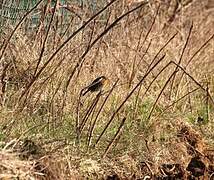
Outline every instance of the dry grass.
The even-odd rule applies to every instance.
[[[18,176],[22,179],[28,178],[49,179],[73,179],[130,178],[158,177],[169,176],[162,165],[167,164],[179,164],[176,170],[180,172],[179,168],[185,170],[192,158],[199,155],[206,165],[205,179],[212,176],[209,169],[214,163],[205,155],[207,151],[213,148],[214,113],[213,109],[214,81],[213,75],[214,69],[213,57],[214,53],[213,42],[214,12],[210,1],[196,1],[183,1],[179,4],[174,1],[156,1],[143,5],[136,3],[127,6],[123,1],[115,1],[100,14],[93,17],[89,12],[83,15],[81,20],[74,15],[67,32],[63,34],[57,24],[57,13],[55,13],[49,30],[40,27],[38,32],[26,33],[22,27],[14,31],[15,27],[9,27],[2,37],[0,49],[1,65],[1,88],[0,141],[9,142],[16,138],[16,144],[9,148],[12,153],[2,150],[0,155],[3,160],[0,164],[0,175]],[[103,74],[111,80],[109,86],[99,95],[92,94],[86,97],[80,97],[81,90],[96,77]],[[20,149],[19,145],[25,139],[31,140],[39,150],[39,156],[32,156],[32,150],[21,160],[19,154]],[[192,175],[184,171],[182,178]],[[187,127],[189,134],[185,134],[182,129]],[[12,38],[8,39],[12,33]]]

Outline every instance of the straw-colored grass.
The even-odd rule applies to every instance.
[[[22,179],[75,179],[128,178],[163,177],[166,173],[163,164],[179,164],[185,171],[183,177],[193,175],[185,170],[192,157],[199,155],[206,166],[205,178],[213,176],[208,170],[214,162],[204,157],[208,150],[213,150],[214,142],[213,132],[214,128],[214,100],[214,68],[213,57],[214,53],[213,42],[214,11],[210,1],[204,1],[194,0],[175,4],[179,1],[150,1],[146,4],[135,3],[127,5],[124,0],[113,2],[105,11],[88,21],[93,16],[89,12],[83,15],[81,20],[75,16],[64,36],[57,24],[57,7],[50,30],[41,28],[39,32],[26,33],[22,26],[13,32],[15,27],[8,27],[1,40],[2,45],[0,51],[1,63],[1,83],[0,141],[4,142],[0,147],[0,177],[18,177]],[[110,84],[104,89],[101,95],[96,93],[80,96],[81,90],[97,77],[104,74],[110,80]],[[39,156],[32,155],[32,151],[28,149],[24,157],[20,155],[21,142],[30,142],[39,149]],[[16,139],[13,145],[4,151],[5,143]],[[88,24],[79,29],[83,23]],[[7,39],[13,34],[12,39]],[[195,145],[191,144],[194,139]],[[185,133],[181,130],[186,129]]]

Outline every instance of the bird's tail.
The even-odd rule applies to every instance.
[[[89,91],[89,89],[86,90],[86,91],[82,93],[82,96],[85,96]]]

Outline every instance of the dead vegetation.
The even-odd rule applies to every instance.
[[[193,179],[197,178],[204,179],[213,179],[214,157],[214,150],[207,145],[201,137],[201,135],[193,130],[190,126],[182,124],[178,129],[177,136],[161,150],[157,142],[150,142],[148,145],[150,151],[145,159],[141,161],[129,152],[125,155],[110,158],[98,159],[100,158],[91,159],[90,156],[86,157],[67,155],[67,153],[58,151],[50,152],[41,151],[41,146],[35,145],[34,141],[26,140],[15,145],[12,152],[11,147],[16,141],[13,142],[3,148],[0,153],[1,161],[0,171],[2,179],[7,178],[34,179],[82,179],[86,178],[111,179],[172,179]]]
[[[67,9],[72,15],[65,29],[60,29],[61,24],[65,21],[60,14],[62,6],[57,2],[51,7],[50,2],[39,1],[15,26],[8,25],[1,37],[0,55],[1,65],[0,93],[1,97],[0,130],[1,149],[0,154],[0,178],[36,179],[164,179],[212,179],[214,166],[213,132],[214,128],[213,117],[214,100],[213,57],[213,35],[214,17],[212,3],[207,0],[177,1],[131,2],[113,0],[108,3],[100,4],[95,12],[90,12],[87,6],[77,13],[75,8]],[[96,94],[91,94],[85,97],[81,96],[81,91],[90,81],[104,74],[111,82],[107,88]],[[42,9],[39,26],[29,32],[24,28],[27,23],[27,19],[34,13],[37,8]],[[77,6],[70,2],[69,7]]]

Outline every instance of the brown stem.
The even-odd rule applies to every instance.
[[[34,77],[42,60],[43,54],[44,53],[46,44],[48,37],[51,27],[54,17],[54,15],[55,15],[58,3],[58,0],[56,0],[53,13],[52,14],[51,18],[47,31],[44,41],[42,45],[41,52],[38,60],[34,74]]]
[[[51,56],[44,64],[38,72],[33,78],[22,93],[19,99],[20,102],[21,100],[25,94],[29,91],[30,88],[38,78],[44,70],[53,59],[64,46],[72,39],[82,30],[94,19],[106,9],[116,1],[117,0],[112,0],[111,2],[107,4],[104,8],[99,11],[94,15],[87,21],[78,29],[68,38],[67,37],[67,41],[66,39]],[[74,66],[73,75],[76,70],[78,66],[79,68],[79,61],[75,67]]]
[[[112,147],[114,143],[119,136],[122,132],[123,127],[126,120],[126,118],[125,116],[122,120],[120,125],[115,135],[107,147],[102,157],[103,158],[105,158],[107,154]]]
[[[27,12],[16,26],[14,30],[12,32],[8,39],[4,41],[4,46],[3,44],[1,51],[0,49],[0,53],[2,51],[0,58],[0,62],[2,60],[2,56],[3,57],[6,50],[6,47],[7,49],[9,43],[16,31],[27,17],[28,17],[28,15],[36,9],[40,4],[43,0],[40,0],[32,9]]]
[[[98,144],[96,143],[98,143],[105,132],[106,130],[109,126],[115,117],[127,101],[132,95],[141,84],[145,79],[153,70],[165,57],[165,55],[161,57],[151,68],[151,69],[147,72],[146,73],[139,82],[132,90],[127,96],[124,100],[116,110],[111,117],[109,121],[100,135],[95,143],[94,147],[95,146]]]
[[[191,33],[193,28],[193,23],[192,23],[190,28],[189,31],[186,41],[182,50],[182,51],[181,55],[179,59],[178,65],[180,65],[185,51],[190,38]],[[174,71],[176,73],[172,73],[175,75],[173,75],[170,89],[170,94],[169,98],[171,99],[172,93],[172,91],[176,75],[177,72],[179,68],[177,66]],[[175,93],[175,98],[177,96],[178,88],[178,86]]]

